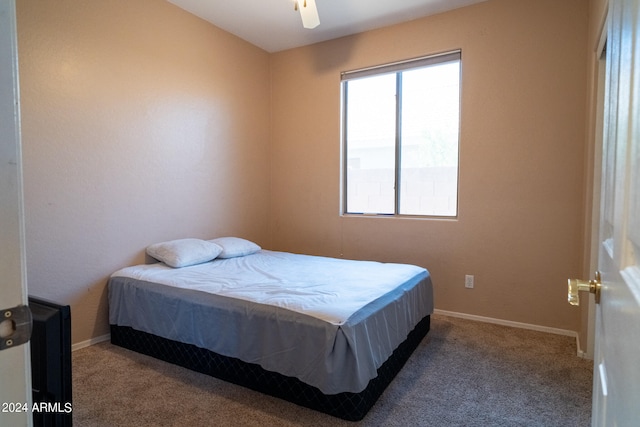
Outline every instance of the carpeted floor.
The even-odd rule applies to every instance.
[[[73,426],[422,426],[563,426],[590,426],[591,404],[592,362],[576,357],[575,339],[567,337],[443,316],[434,314],[430,332],[366,417],[360,422],[348,422],[311,410],[105,343],[73,352]]]

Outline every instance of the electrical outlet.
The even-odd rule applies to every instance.
[[[474,288],[474,276],[472,275],[465,275],[465,288]]]

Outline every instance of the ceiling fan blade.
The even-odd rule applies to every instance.
[[[315,0],[301,0],[304,2],[302,4],[298,4],[304,28],[312,29],[316,27],[320,24],[319,17],[317,9]]]

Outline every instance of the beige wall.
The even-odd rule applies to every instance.
[[[144,248],[151,243],[174,238],[191,237],[207,238],[234,233],[267,245],[267,224],[269,164],[269,54],[161,0],[112,1],[51,0],[17,2],[24,167],[28,284],[30,293],[72,305],[73,339],[76,343],[108,333],[106,291],[107,275],[124,266],[144,261]]]
[[[413,263],[429,268],[435,281],[436,308],[578,331],[581,311],[566,304],[566,277],[580,276],[585,268],[582,247],[584,237],[586,105],[588,0],[492,0],[467,8],[379,30],[271,55],[161,0],[93,2],[50,0],[18,3],[18,18],[29,286],[31,293],[73,305],[74,343],[107,333],[106,279],[119,267],[144,261],[143,247],[159,240],[191,236],[242,235],[272,249],[351,258]],[[459,216],[456,221],[340,217],[340,187],[340,71],[459,48],[463,51],[463,82]],[[464,289],[464,274],[475,274],[476,289]]]
[[[271,236],[274,249],[351,258],[413,263],[427,267],[434,277],[436,308],[446,310],[578,331],[581,311],[566,303],[566,279],[583,273],[583,228],[586,80],[588,0],[492,0],[474,6],[370,32],[272,55],[272,139]],[[340,71],[462,48],[463,71],[460,166],[459,217],[456,221],[349,217],[340,217]],[[475,274],[476,286],[472,291],[464,287],[464,274]]]

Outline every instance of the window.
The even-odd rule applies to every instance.
[[[343,149],[343,213],[364,214],[457,217],[461,53],[457,51],[449,53],[342,73]]]

